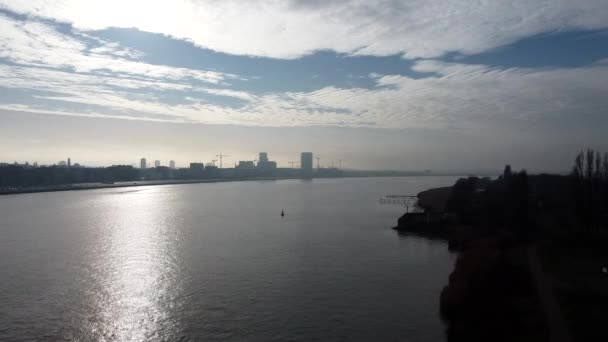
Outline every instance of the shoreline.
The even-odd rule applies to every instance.
[[[530,261],[533,257],[529,251],[533,245],[519,241],[511,236],[502,234],[488,235],[469,227],[452,225],[431,225],[432,229],[425,231],[419,227],[415,229],[396,229],[398,234],[414,235],[430,239],[439,239],[447,242],[446,248],[457,255],[453,268],[448,277],[447,283],[440,292],[438,297],[440,318],[445,322],[445,332],[447,341],[547,341],[556,335],[556,320],[547,321],[547,312],[555,313],[557,309],[546,310],[547,295],[553,301],[552,295],[538,285],[539,275],[546,277],[541,269],[532,269]]]
[[[303,178],[287,177],[283,178],[273,177],[267,178],[257,178],[235,179],[215,179],[193,180],[172,180],[150,181],[119,182],[110,184],[102,183],[84,183],[57,185],[18,189],[5,191],[0,189],[0,196],[7,195],[13,195],[50,192],[72,191],[89,190],[134,187],[168,185],[193,184],[209,183],[228,182],[249,181],[260,180],[265,181],[272,180],[295,179],[305,179]]]
[[[189,180],[170,180],[148,181],[136,181],[118,182],[110,184],[102,183],[81,183],[43,186],[37,187],[16,189],[4,190],[0,190],[0,196],[16,195],[23,194],[53,192],[89,190],[147,186],[169,185],[190,184],[229,182],[254,181],[272,181],[298,179],[304,180],[321,179],[332,179],[337,178],[341,179],[352,178],[391,178],[414,177],[441,177],[446,175],[410,175],[392,176],[353,176],[331,177],[314,177],[310,178],[294,177],[262,177],[248,178],[228,179],[224,178]]]
[[[505,230],[487,231],[473,225],[458,224],[444,214],[439,215],[431,209],[443,208],[450,191],[446,188],[435,188],[418,193],[419,204],[431,210],[425,213],[406,213],[398,219],[398,225],[394,228],[398,234],[413,235],[446,241],[449,250],[458,254],[447,284],[439,295],[439,314],[446,324],[446,337],[448,341],[514,341],[525,340],[548,341],[573,341],[569,331],[572,323],[565,318],[560,297],[556,295],[552,280],[553,274],[544,269],[540,255],[537,250],[542,243],[531,236],[519,237]],[[587,318],[580,320],[586,322]]]

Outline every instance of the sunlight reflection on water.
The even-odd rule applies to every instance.
[[[98,245],[91,248],[91,258],[96,260],[93,273],[96,278],[98,292],[92,297],[94,310],[100,317],[91,322],[91,335],[111,340],[129,341],[139,341],[172,337],[172,330],[179,329],[177,321],[171,315],[180,304],[179,275],[177,249],[174,245],[178,239],[174,227],[171,223],[172,215],[169,203],[162,203],[154,188],[150,188],[143,194],[122,193],[109,197],[107,205],[112,206],[99,224],[105,228]]]

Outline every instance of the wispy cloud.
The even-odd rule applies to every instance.
[[[315,125],[349,127],[410,128],[415,127],[433,129],[458,128],[471,130],[487,127],[503,122],[525,122],[571,118],[583,119],[585,115],[600,111],[608,105],[608,99],[602,95],[608,87],[608,66],[598,65],[576,69],[535,70],[527,69],[497,70],[480,66],[450,64],[434,61],[422,61],[415,67],[435,72],[437,76],[421,79],[392,75],[377,76],[375,89],[327,87],[311,92],[272,93],[258,96],[242,91],[193,87],[186,84],[132,80],[118,80],[113,77],[74,74],[62,71],[10,66],[0,66],[0,82],[5,87],[30,90],[37,98],[57,102],[44,105],[30,105],[37,111],[44,109],[50,111],[66,102],[95,106],[97,115],[157,120],[159,116],[168,121],[270,126],[308,126]],[[233,107],[201,100],[195,94],[209,94],[233,96],[246,101],[241,106]],[[154,96],[153,90],[183,93],[183,103],[169,104]],[[26,104],[18,104],[11,109],[27,110]],[[72,109],[72,116],[80,112]]]
[[[450,51],[456,51],[467,54],[486,51],[535,34],[564,30],[608,28],[608,7],[604,0],[521,0],[505,1],[495,0],[473,1],[414,0],[406,1],[384,0],[334,0],[322,1],[294,0],[281,2],[236,0],[222,1],[211,0],[157,1],[135,0],[126,1],[112,0],[87,1],[77,0],[42,0],[34,1],[0,0],[0,7],[21,13],[44,17],[72,23],[77,27],[86,30],[113,27],[137,28],[192,41],[202,47],[233,54],[290,58],[296,58],[324,48],[347,54],[381,55],[402,54],[409,58],[433,58]]]
[[[30,19],[23,21],[0,14],[0,57],[17,64],[60,69],[67,69],[80,73],[102,72],[104,71],[146,79],[193,80],[216,84],[224,82],[237,76],[213,71],[198,70],[160,65],[155,65],[121,57],[137,58],[142,55],[136,51],[126,48],[121,48],[117,43],[109,43],[102,40],[100,45],[90,49],[85,41],[77,39],[78,35],[71,35],[60,32],[52,24]]]
[[[101,46],[90,49],[90,53],[97,54],[104,54],[116,56],[121,57],[128,57],[134,59],[138,59],[142,57],[143,53],[139,51],[126,47],[121,47],[119,43],[113,42],[115,43],[106,43],[104,41],[100,41],[105,44]]]

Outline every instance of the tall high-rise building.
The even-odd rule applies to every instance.
[[[171,169],[175,169],[175,162],[174,160],[170,160],[169,165],[169,166]]]
[[[160,160],[155,160],[154,165],[156,167],[160,167],[161,165],[161,164]]]
[[[146,158],[141,158],[140,161],[140,169],[146,169],[147,167],[147,162]]]
[[[302,152],[301,155],[301,161],[300,163],[302,172],[307,175],[311,175],[312,174],[313,166],[313,153],[311,152]]]
[[[259,154],[259,158],[258,162],[263,163],[265,163],[269,161],[268,158],[268,154],[265,152],[260,152]]]
[[[67,163],[68,168],[72,167],[71,166],[71,158],[69,157],[68,156]]]
[[[257,166],[258,169],[266,171],[276,169],[276,162],[268,160],[268,154],[265,152],[260,152],[259,154],[259,158]]]

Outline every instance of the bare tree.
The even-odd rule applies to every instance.
[[[584,175],[584,154],[582,151],[576,156],[575,160],[575,164],[573,168],[573,174],[576,178],[580,180]]]
[[[608,182],[608,152],[605,152],[603,157],[602,168],[602,179],[604,182]]]
[[[574,178],[575,190],[575,206],[580,222],[585,230],[590,230],[597,231],[605,222],[606,211],[608,208],[608,153],[601,154],[591,149],[588,149],[584,152],[580,152],[575,159],[572,174]]]

